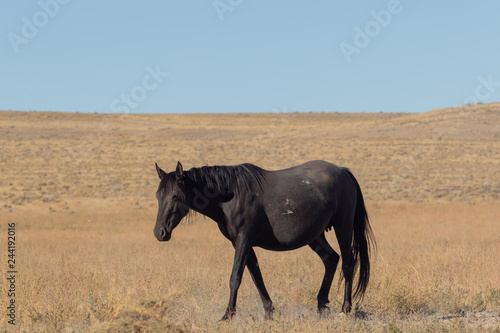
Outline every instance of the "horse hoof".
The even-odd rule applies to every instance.
[[[338,312],[337,318],[347,318],[347,316],[344,312],[340,312],[339,314]]]
[[[273,318],[273,316],[275,309],[272,305],[268,308],[270,309],[265,309],[265,315],[264,319],[267,320],[272,320]]]
[[[220,322],[226,322],[231,320],[232,318],[232,316],[231,316],[226,313],[219,321]]]
[[[344,314],[348,314],[351,310],[351,304],[344,304],[342,308],[342,311]]]
[[[273,312],[268,312],[270,313],[265,313],[265,315],[264,319],[267,320],[273,320]]]
[[[264,318],[266,321],[269,320],[273,320],[273,312],[268,312],[270,313],[266,313]]]
[[[329,316],[331,312],[329,307],[325,306],[321,307],[319,307],[318,310],[319,314],[321,317],[325,317]]]
[[[225,313],[223,317],[218,321],[221,322],[231,320],[235,313],[236,312],[235,309],[230,309],[228,308]]]

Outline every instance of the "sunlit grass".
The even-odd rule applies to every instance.
[[[499,104],[415,114],[386,114],[296,113],[189,115],[97,115],[69,113],[46,113],[0,112],[0,233],[0,248],[6,249],[6,223],[16,221],[17,289],[17,324],[14,328],[2,322],[3,331],[34,332],[154,332],[174,330],[221,332],[351,332],[494,331],[500,323],[500,235],[499,212],[500,146],[497,122]],[[237,314],[230,323],[219,323],[229,298],[229,279],[234,251],[213,222],[197,214],[192,224],[180,224],[169,243],[157,242],[152,232],[157,210],[154,192],[158,183],[154,161],[168,171],[180,160],[186,169],[196,166],[253,163],[268,169],[286,168],[313,159],[323,159],[351,169],[362,186],[379,249],[373,256],[372,275],[363,303],[356,304],[350,316],[339,315],[343,294],[337,274],[330,295],[331,317],[321,319],[316,312],[316,297],[323,275],[323,264],[308,247],[284,254],[256,249],[265,282],[276,308],[275,321],[265,322],[261,301],[247,271],[244,275],[238,298]],[[326,236],[337,250],[333,232]],[[4,293],[7,281],[0,278],[0,289]],[[6,297],[0,297],[0,307],[5,308]]]
[[[128,329],[134,325],[144,328],[175,324],[189,330],[228,331],[284,331],[288,332],[342,330],[354,332],[364,329],[379,331],[398,328],[415,330],[437,327],[452,331],[457,321],[463,321],[464,327],[478,327],[474,320],[476,313],[500,312],[499,226],[496,220],[498,211],[496,202],[472,205],[459,203],[427,204],[368,204],[379,249],[374,256],[371,282],[364,301],[347,317],[339,314],[343,295],[335,280],[330,296],[332,315],[328,318],[320,318],[316,312],[316,296],[323,274],[323,266],[315,254],[307,248],[285,253],[271,252],[258,249],[257,253],[266,284],[277,309],[274,322],[264,322],[260,299],[247,271],[240,289],[237,315],[231,323],[217,323],[225,309],[229,293],[229,281],[233,252],[232,246],[219,232],[214,222],[198,215],[191,225],[182,224],[174,231],[172,240],[165,243],[157,242],[152,233],[155,212],[151,210],[123,210],[121,206],[96,202],[71,215],[74,223],[67,223],[68,216],[48,213],[36,223],[29,222],[35,213],[26,213],[8,217],[18,223],[18,235],[23,241],[19,249],[19,322],[16,328],[37,331],[59,331],[68,328],[78,331],[91,331]],[[94,220],[89,223],[85,213],[94,210]],[[333,233],[328,233],[328,238],[337,249]],[[95,212],[104,206],[109,209],[101,215]],[[438,319],[447,316],[452,319]]]

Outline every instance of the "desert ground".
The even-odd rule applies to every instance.
[[[16,326],[9,324],[7,315],[9,280],[0,279],[1,330],[9,332],[421,332],[500,332],[500,104],[483,104],[443,109],[415,114],[399,113],[342,114],[338,113],[194,114],[164,114],[146,115],[0,111],[0,240],[2,277],[7,276],[7,245],[8,223],[16,224]],[[323,277],[323,263],[308,247],[290,252],[272,252],[256,249],[264,280],[276,308],[274,320],[266,322],[260,299],[247,271],[239,290],[237,314],[231,322],[220,322],[229,298],[229,278],[234,252],[213,221],[198,214],[175,229],[169,242],[158,242],[152,232],[157,214],[156,190],[159,182],[154,163],[171,172],[180,160],[186,169],[207,165],[230,165],[249,162],[274,171],[319,158],[351,169],[362,187],[378,248],[372,255],[372,274],[367,293],[348,316],[340,314],[343,295],[338,269],[330,295],[331,315],[320,318],[316,308],[316,296]],[[334,249],[339,249],[333,231],[326,234]]]

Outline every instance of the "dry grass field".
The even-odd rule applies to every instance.
[[[8,280],[0,279],[1,330],[11,332],[380,332],[500,332],[500,103],[439,110],[417,114],[269,113],[265,114],[123,115],[0,111],[0,241],[2,278],[7,274],[7,223],[16,223],[16,326],[8,325],[6,316]],[[196,166],[250,162],[270,170],[288,167],[313,159],[322,159],[351,168],[362,187],[378,246],[373,261],[371,281],[364,299],[348,316],[339,314],[343,293],[338,287],[338,270],[330,295],[332,314],[324,319],[316,313],[316,296],[323,274],[323,264],[309,248],[281,253],[256,250],[263,276],[276,308],[274,321],[266,321],[258,293],[247,271],[244,275],[238,298],[238,312],[231,322],[219,323],[229,296],[229,277],[234,253],[231,244],[223,238],[214,222],[200,215],[175,229],[170,242],[159,243],[153,235],[157,205],[155,194],[158,182],[154,162],[171,171],[179,159],[186,169]],[[338,249],[333,232],[326,237]]]

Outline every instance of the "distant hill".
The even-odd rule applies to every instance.
[[[446,108],[415,114],[403,114],[399,117],[394,117],[370,130],[370,134],[376,137],[384,137],[394,139],[408,138],[415,139],[422,138],[450,140],[500,140],[500,103],[492,103],[490,104],[480,104]]]
[[[408,200],[412,201],[447,200],[475,200],[496,199],[500,198],[500,103],[447,108],[418,114],[398,113],[306,113],[164,114],[105,114],[46,112],[24,112],[0,111],[0,200],[7,206],[41,202],[58,203],[70,197],[103,198],[125,197],[148,200],[156,184],[155,162],[169,169],[181,160],[186,168],[205,165],[228,165],[250,162],[271,170],[289,167],[314,159],[323,159],[351,168],[362,185],[368,200]],[[18,170],[30,170],[30,177]]]

